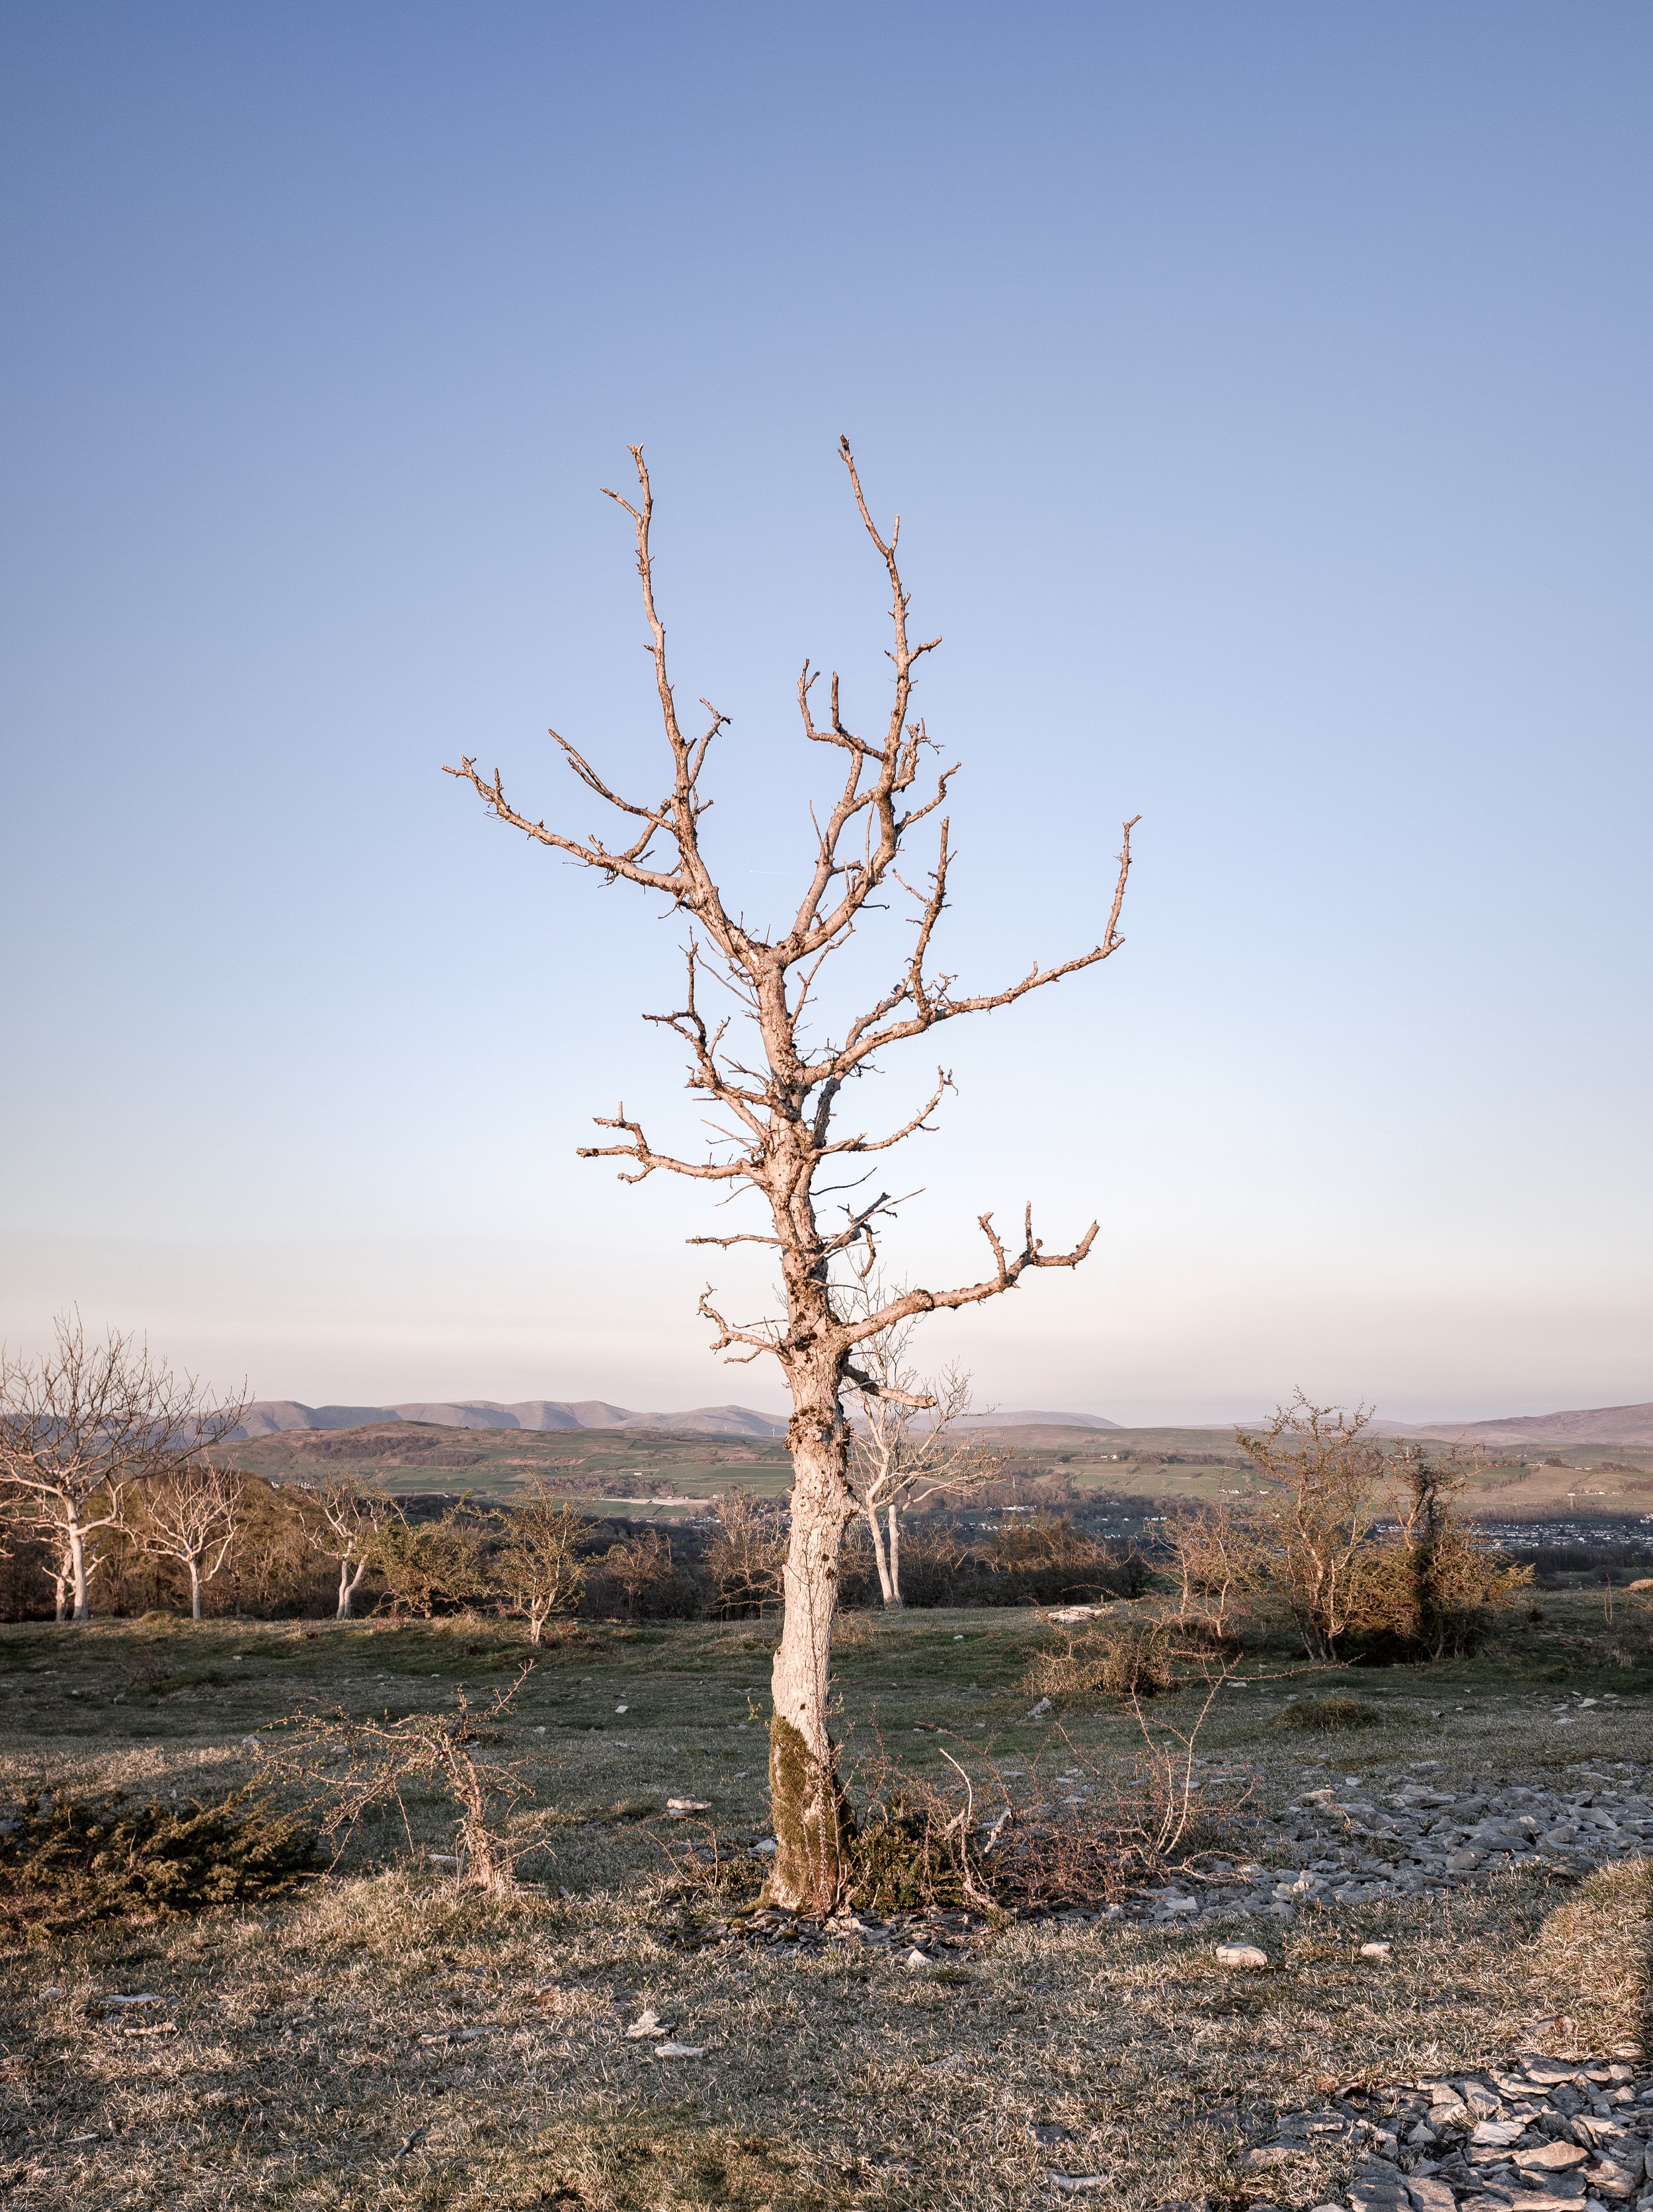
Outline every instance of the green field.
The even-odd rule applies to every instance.
[[[236,1444],[236,1462],[255,1474],[281,1481],[343,1474],[367,1486],[392,1491],[473,1492],[480,1496],[507,1499],[526,1482],[547,1480],[598,1510],[668,1521],[697,1510],[695,1504],[662,1503],[659,1495],[698,1502],[732,1486],[776,1498],[790,1488],[790,1466],[783,1443],[635,1430],[542,1431],[457,1429],[396,1421],[340,1431],[289,1431]],[[1005,1479],[1031,1503],[1084,1504],[1117,1496],[1139,1515],[1174,1501],[1211,1499],[1247,1486],[1246,1462],[1225,1431],[1170,1429],[1097,1431],[1020,1428],[997,1432],[992,1441],[1006,1453]],[[1653,1517],[1653,1449],[1574,1446],[1551,1464],[1489,1462],[1474,1475],[1465,1501],[1469,1510],[1506,1519]]]
[[[1238,1984],[1213,1963],[1215,1930],[1030,1919],[979,1930],[920,1974],[891,1951],[707,1935],[667,1881],[690,1829],[665,1817],[667,1796],[696,1797],[749,1893],[762,1865],[742,1856],[765,1829],[767,1624],[580,1627],[534,1669],[501,1750],[528,1760],[536,1793],[519,1830],[544,1848],[522,1870],[542,1887],[502,1901],[465,1893],[428,1854],[452,1848],[452,1810],[431,1797],[364,1831],[339,1869],[295,1899],[160,1921],[108,1921],[50,1942],[10,1942],[0,1971],[0,2178],[18,2206],[482,2208],[898,2207],[1006,2212],[1049,2202],[1053,2152],[1030,2130],[1058,2127],[1064,2168],[1110,2176],[1106,2202],[1131,2209],[1244,2185],[1240,2148],[1264,2116],[1318,2104],[1338,2085],[1481,2065],[1527,2045],[1540,2016],[1548,2044],[1600,2051],[1644,2031],[1646,1863],[1584,1883],[1554,1872],[1498,1875],[1486,1887],[1302,1914],[1262,1930],[1272,1969]],[[362,1714],[435,1710],[512,1680],[526,1650],[495,1623],[183,1624],[153,1620],[0,1628],[0,1757],[11,1797],[113,1786],[179,1801],[257,1776],[261,1729],[313,1698]],[[1352,1677],[1380,1724],[1311,1742],[1279,1725],[1285,1698],[1316,1679],[1276,1671],[1218,1708],[1199,1745],[1218,1785],[1206,1847],[1268,1851],[1253,1821],[1328,1771],[1351,1778],[1432,1761],[1431,1771],[1553,1780],[1590,1763],[1648,1759],[1651,1637],[1644,1612],[1547,1594],[1543,1612],[1473,1662]],[[1057,1633],[1032,1613],[972,1611],[850,1620],[834,1669],[850,1770],[878,1743],[916,1772],[945,1776],[945,1751],[986,1778],[986,1763],[1124,1772],[1139,1739],[1131,1712],[1105,1703],[1032,1723],[1021,1675]],[[623,2032],[651,2003],[704,2056],[672,2063]],[[1607,1691],[1619,1702],[1546,1727],[1556,1696]],[[102,2000],[133,1991],[165,2001],[137,2023]],[[1315,2203],[1333,2176],[1305,2172],[1289,2202]],[[1380,1964],[1358,1954],[1376,1936],[1394,1945]],[[1153,1709],[1187,1722],[1189,1694]]]

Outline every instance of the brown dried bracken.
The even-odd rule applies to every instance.
[[[1045,1252],[1027,1209],[1020,1248],[1006,1247],[988,1212],[978,1217],[992,1259],[982,1279],[951,1289],[909,1288],[880,1305],[852,1308],[835,1267],[866,1281],[876,1266],[879,1226],[896,1204],[889,1190],[846,1204],[841,1229],[821,1224],[816,1177],[824,1163],[880,1152],[924,1130],[951,1079],[942,1069],[926,1103],[891,1133],[830,1133],[842,1091],[884,1047],[920,1036],[957,1017],[999,1008],[1113,955],[1131,860],[1127,823],[1104,929],[1092,949],[994,991],[958,993],[954,976],[927,970],[933,937],[947,899],[951,848],[945,815],[927,881],[915,885],[900,870],[904,840],[945,803],[952,769],[940,771],[927,796],[912,798],[932,740],[909,713],[917,664],[941,641],[909,638],[909,599],[897,564],[898,520],[886,540],[872,520],[847,440],[839,447],[861,520],[890,580],[894,696],[882,738],[866,738],[845,725],[835,673],[826,722],[814,720],[815,672],[805,663],[796,693],[805,740],[845,755],[844,781],[825,819],[816,823],[814,859],[792,921],[768,936],[730,909],[701,849],[702,774],[726,716],[702,700],[710,719],[697,738],[684,734],[668,674],[664,628],[656,608],[651,546],[652,491],[641,447],[631,447],[640,491],[636,502],[610,493],[631,517],[670,772],[669,788],[652,805],[622,798],[573,744],[552,732],[580,782],[636,826],[621,846],[567,836],[520,811],[468,757],[449,772],[471,784],[498,819],[601,873],[662,895],[690,921],[685,1004],[654,1017],[690,1050],[689,1088],[713,1102],[721,1116],[703,1160],[660,1152],[623,1105],[599,1123],[618,1139],[582,1154],[629,1162],[623,1179],[639,1182],[659,1170],[763,1195],[772,1230],[691,1239],[711,1246],[763,1245],[779,1254],[785,1317],[739,1325],[719,1310],[708,1285],[700,1309],[716,1331],[714,1347],[742,1362],[770,1353],[780,1361],[794,1405],[787,1437],[794,1468],[782,1638],[775,1662],[770,1776],[778,1850],[769,1889],[775,1903],[817,1911],[831,1905],[843,1885],[843,1809],[826,1716],[830,1639],[842,1531],[856,1509],[846,1474],[849,1433],[841,1400],[846,1384],[868,1391],[851,1369],[856,1349],[913,1316],[979,1303],[1013,1289],[1029,1269],[1077,1266],[1092,1249],[1097,1223],[1067,1252]],[[915,941],[893,981],[833,1040],[805,1042],[805,1018],[823,963],[849,944],[862,915],[886,888],[912,899]],[[700,1007],[703,974],[726,988],[757,1030],[763,1065],[751,1068],[727,1048],[731,1016],[710,1024]]]

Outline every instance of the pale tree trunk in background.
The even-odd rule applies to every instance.
[[[345,1620],[353,1619],[353,1598],[368,1570],[368,1561],[364,1556],[353,1563],[348,1558],[340,1562],[340,1577],[338,1589],[337,1619]]]
[[[915,1287],[882,1302],[855,1297],[877,1263],[877,1239],[894,1203],[887,1189],[857,1197],[837,1229],[819,1221],[819,1170],[850,1168],[830,1189],[856,1191],[867,1181],[852,1158],[889,1150],[923,1131],[951,1083],[942,1069],[926,1103],[889,1134],[832,1133],[842,1093],[884,1050],[961,1016],[1006,1006],[1112,955],[1130,866],[1129,822],[1103,929],[1093,949],[995,990],[966,995],[929,966],[934,933],[947,902],[951,849],[945,815],[924,876],[902,872],[903,840],[945,803],[952,769],[941,770],[927,796],[915,792],[931,743],[921,721],[908,720],[916,664],[940,641],[912,642],[907,630],[909,600],[896,562],[899,520],[885,539],[871,519],[847,440],[840,442],[857,510],[890,584],[892,700],[880,732],[864,738],[844,723],[835,674],[827,721],[815,722],[817,676],[805,662],[795,694],[805,742],[840,754],[842,780],[830,804],[812,817],[799,904],[778,928],[759,927],[713,878],[699,842],[702,772],[726,718],[704,701],[710,720],[696,739],[685,737],[678,720],[654,592],[649,473],[634,447],[639,501],[617,500],[631,516],[670,780],[665,797],[640,804],[617,794],[576,746],[552,733],[582,787],[618,811],[620,842],[568,836],[507,802],[498,770],[485,777],[469,757],[447,772],[471,784],[495,818],[601,875],[663,896],[688,921],[686,1000],[677,1011],[652,1016],[688,1048],[690,1090],[716,1109],[704,1159],[658,1152],[623,1106],[599,1121],[617,1141],[580,1150],[627,1162],[623,1179],[641,1182],[657,1170],[763,1194],[767,1228],[690,1239],[703,1245],[765,1247],[780,1261],[785,1315],[737,1325],[703,1292],[700,1310],[716,1331],[712,1348],[741,1360],[777,1358],[791,1393],[793,1481],[782,1633],[774,1667],[770,1780],[777,1851],[767,1890],[772,1902],[813,1912],[829,1909],[843,1890],[846,1820],[827,1723],[831,1628],[842,1533],[860,1506],[850,1480],[843,1393],[933,1405],[854,1367],[857,1348],[894,1327],[927,1313],[975,1304],[1013,1290],[1028,1269],[1077,1266],[1091,1250],[1096,1223],[1069,1252],[1045,1254],[1026,1215],[1021,1250],[1007,1252],[988,1213],[977,1217],[993,1257],[983,1280],[945,1291]],[[870,916],[898,894],[913,901],[912,931],[885,986],[840,1029],[819,1001],[821,971]],[[708,1024],[697,1001],[706,972],[732,994]]]
[[[866,1507],[866,1511],[879,1583],[882,1602],[886,1608],[898,1604],[898,1582],[892,1574],[890,1559],[878,1506],[873,1503]],[[896,1534],[895,1517],[891,1508],[890,1516],[890,1535],[893,1540]]]
[[[70,1517],[65,1533],[68,1547],[73,1599],[72,1618],[76,1622],[84,1622],[89,1618],[88,1584],[84,1535],[73,1504],[66,1504],[65,1509]]]

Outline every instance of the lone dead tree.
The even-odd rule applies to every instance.
[[[88,1343],[77,1311],[55,1318],[55,1350],[34,1360],[0,1352],[0,1492],[10,1514],[50,1544],[57,1556],[58,1618],[88,1619],[89,1583],[101,1559],[94,1542],[100,1530],[123,1525],[127,1492],[135,1482],[167,1480],[224,1441],[240,1425],[246,1400],[219,1400],[203,1391],[194,1376],[178,1375],[131,1334],[110,1330],[101,1343]]]
[[[1027,1211],[1019,1248],[1002,1239],[989,1212],[978,1218],[992,1257],[982,1279],[950,1289],[909,1288],[878,1311],[851,1313],[843,1271],[872,1274],[881,1221],[895,1202],[887,1190],[847,1205],[840,1229],[822,1223],[817,1176],[925,1132],[951,1081],[943,1069],[927,1101],[893,1133],[832,1133],[843,1090],[882,1052],[962,1016],[1002,1007],[1113,955],[1131,859],[1127,822],[1104,928],[1092,949],[994,990],[969,994],[930,966],[933,937],[947,901],[951,850],[945,814],[925,878],[903,876],[902,854],[915,828],[943,808],[954,769],[939,770],[926,796],[915,792],[933,745],[921,720],[909,720],[917,664],[941,641],[909,637],[909,596],[897,566],[898,518],[886,539],[872,520],[847,439],[839,447],[861,521],[891,586],[893,697],[881,736],[862,736],[844,722],[835,672],[825,723],[816,721],[816,673],[805,661],[796,690],[805,740],[843,755],[842,781],[823,818],[813,817],[813,856],[791,922],[768,933],[730,905],[702,849],[702,775],[726,716],[703,700],[709,719],[697,737],[684,734],[668,673],[665,630],[657,611],[651,545],[652,490],[641,447],[632,448],[639,497],[608,493],[630,515],[670,775],[663,797],[642,804],[621,796],[569,741],[550,732],[581,785],[629,821],[619,844],[568,836],[520,811],[468,756],[446,771],[471,784],[496,818],[544,846],[661,897],[688,919],[686,998],[678,1011],[647,1017],[672,1030],[689,1051],[688,1085],[725,1117],[700,1160],[659,1152],[623,1107],[598,1121],[617,1141],[580,1149],[582,1156],[624,1159],[627,1182],[665,1170],[728,1190],[754,1188],[765,1201],[773,1231],[694,1238],[698,1244],[767,1246],[778,1256],[785,1316],[740,1326],[719,1311],[708,1285],[699,1308],[715,1332],[712,1347],[743,1362],[769,1354],[779,1360],[793,1406],[787,1437],[793,1471],[782,1632],[773,1669],[769,1773],[776,1852],[768,1892],[775,1903],[811,1911],[829,1908],[841,1890],[848,1827],[827,1719],[830,1633],[842,1533],[857,1510],[848,1479],[849,1436],[842,1392],[870,1382],[854,1367],[858,1346],[909,1316],[975,1304],[1013,1290],[1030,1269],[1077,1267],[1091,1249],[1097,1223],[1067,1252],[1045,1251]],[[913,943],[888,987],[834,1036],[812,1036],[807,1020],[824,965],[849,945],[862,914],[899,890],[913,901]],[[757,1037],[762,1064],[751,1065],[729,1047],[730,1020],[702,1011],[703,975],[727,988]]]

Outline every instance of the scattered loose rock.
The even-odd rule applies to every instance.
[[[1258,1971],[1266,1969],[1269,1963],[1267,1954],[1257,1946],[1243,1943],[1229,1943],[1217,1946],[1215,1955],[1219,1964],[1232,1970]]]

